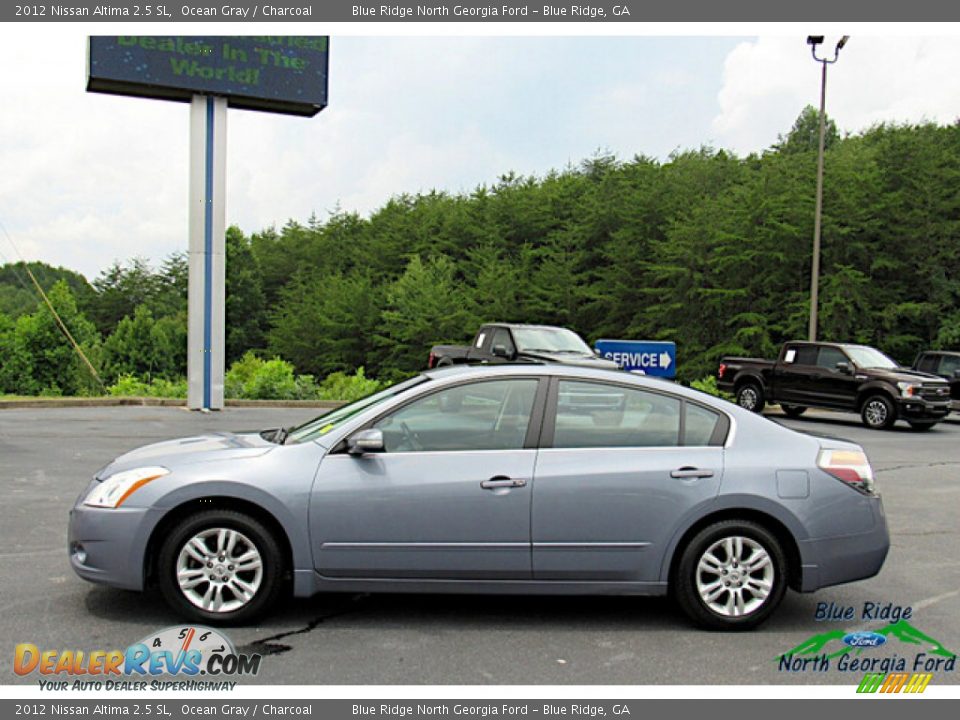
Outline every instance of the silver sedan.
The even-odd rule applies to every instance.
[[[694,622],[709,629],[754,628],[774,611],[788,587],[803,592],[873,576],[881,569],[890,542],[870,463],[859,445],[797,433],[724,401],[680,386],[620,372],[547,365],[449,368],[430,371],[292,429],[193,437],[146,446],[114,459],[89,482],[71,511],[68,549],[73,570],[85,579],[127,589],[160,591],[178,615],[208,623],[242,623],[267,610],[283,591],[306,597],[324,591],[672,595]]]

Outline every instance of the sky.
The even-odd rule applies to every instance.
[[[744,154],[763,151],[785,134],[805,105],[819,102],[819,66],[812,61],[803,32],[753,37],[331,37],[329,106],[312,119],[238,110],[228,111],[227,221],[248,233],[341,210],[370,214],[395,194],[428,191],[469,192],[509,172],[539,175],[576,164],[600,151],[627,160],[638,154],[668,160],[671,152],[708,145]],[[78,27],[57,36],[56,42],[37,42],[49,29],[7,25],[0,33],[0,126],[0,221],[25,257],[79,270],[91,279],[114,261],[140,255],[157,265],[168,253],[186,249],[189,115],[187,104],[85,93],[86,37]],[[956,122],[960,114],[960,44],[955,37],[853,37],[829,71],[827,109],[842,131],[857,132],[879,122]],[[12,243],[0,232],[0,262],[17,259]]]

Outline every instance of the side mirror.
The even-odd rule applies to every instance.
[[[853,373],[853,369],[850,363],[846,362],[838,362],[836,365],[836,369],[843,374],[848,374],[848,375]]]
[[[383,434],[381,429],[369,428],[360,431],[350,436],[347,440],[347,450],[349,454],[358,456],[366,453],[381,452],[385,450]]]
[[[509,354],[505,345],[494,345],[492,349],[492,354],[497,357],[509,358]]]
[[[956,379],[960,379],[960,368],[955,368],[952,374],[952,377]]]

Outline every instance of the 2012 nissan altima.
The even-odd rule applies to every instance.
[[[890,546],[884,512],[867,457],[857,444],[798,433],[725,401],[674,384],[612,371],[547,365],[446,368],[428,372],[288,430],[213,434],[157,443],[121,455],[96,474],[71,510],[68,547],[72,568],[86,580],[134,590],[158,589],[180,616],[208,623],[242,623],[263,612],[285,591],[302,597],[325,591],[672,595],[694,622],[709,629],[744,629],[756,626],[774,611],[788,587],[803,593],[876,575]]]

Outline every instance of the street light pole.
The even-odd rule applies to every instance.
[[[819,133],[814,231],[808,335],[808,339],[812,342],[816,340],[817,334],[820,257],[822,213],[823,173],[825,146],[825,106],[827,71],[828,65],[836,62],[840,51],[849,39],[849,36],[843,36],[837,45],[832,59],[817,57],[816,49],[823,41],[823,36],[808,36],[807,42],[811,47],[811,53],[814,60],[822,64],[819,116]]]

